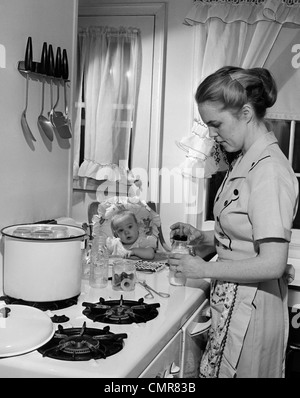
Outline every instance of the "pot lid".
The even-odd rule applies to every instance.
[[[36,349],[43,345],[51,339],[55,331],[55,327],[50,318],[45,312],[34,307],[22,305],[1,305],[0,324],[0,357],[6,357],[23,354]],[[7,317],[4,317],[5,312],[7,313]]]

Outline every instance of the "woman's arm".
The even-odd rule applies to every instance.
[[[169,260],[170,268],[178,272],[182,272],[187,278],[209,278],[239,283],[252,283],[281,278],[287,265],[289,242],[278,239],[267,239],[259,242],[259,253],[256,257],[242,260],[213,261],[207,262],[202,259],[203,258],[186,255],[171,254]]]

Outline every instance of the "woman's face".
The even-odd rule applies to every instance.
[[[236,152],[244,149],[247,124],[243,118],[244,117],[238,118],[229,111],[227,110],[222,110],[222,105],[215,102],[205,102],[198,105],[199,113],[203,121],[207,126],[209,130],[209,136],[222,146],[227,152]]]

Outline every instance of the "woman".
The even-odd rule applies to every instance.
[[[244,69],[236,67],[224,67],[207,77],[199,86],[195,96],[201,118],[208,128],[210,136],[229,153],[236,152],[240,154],[231,165],[215,197],[214,207],[215,231],[200,231],[188,224],[178,223],[171,226],[171,237],[178,233],[188,235],[190,242],[196,245],[197,256],[173,254],[170,258],[170,268],[190,278],[211,278],[210,301],[212,320],[207,346],[200,365],[200,377],[284,378],[284,364],[288,330],[287,283],[284,274],[287,265],[288,251],[292,225],[298,205],[298,182],[287,159],[280,149],[273,133],[268,131],[264,121],[266,109],[275,103],[277,96],[276,85],[269,71],[263,68]],[[218,261],[206,262],[200,257],[215,249]]]

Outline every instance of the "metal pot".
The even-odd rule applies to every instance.
[[[77,296],[81,290],[81,277],[82,273],[81,252],[85,235],[85,231],[80,227],[65,225],[64,226],[44,224],[23,224],[5,227],[1,231],[4,241],[4,255],[3,260],[4,268],[3,289],[5,294],[11,297],[28,301],[44,302],[62,300]]]

